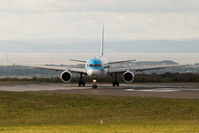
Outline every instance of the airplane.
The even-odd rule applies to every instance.
[[[16,66],[25,66],[34,68],[45,69],[51,70],[62,71],[60,77],[63,82],[68,83],[72,80],[73,75],[71,74],[75,73],[80,74],[80,78],[78,84],[79,87],[84,86],[85,86],[84,76],[85,77],[92,77],[93,79],[93,83],[92,88],[97,89],[96,78],[101,77],[106,77],[109,75],[114,78],[114,81],[112,82],[112,86],[118,86],[120,85],[118,81],[118,74],[122,74],[124,82],[129,83],[133,82],[135,77],[135,72],[140,72],[150,70],[157,70],[171,67],[184,66],[182,65],[171,65],[157,66],[143,67],[139,67],[127,68],[129,67],[123,68],[111,68],[110,66],[114,64],[118,64],[136,61],[137,60],[125,60],[113,62],[109,62],[104,56],[104,26],[102,26],[102,37],[101,46],[100,55],[95,57],[92,57],[86,61],[87,60],[75,59],[71,59],[71,61],[73,61],[86,64],[85,65],[85,68],[69,68],[61,67],[41,66],[35,66],[19,65]]]

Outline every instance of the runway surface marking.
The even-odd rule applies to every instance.
[[[157,88],[155,89],[144,89],[140,90],[132,89],[125,89],[125,91],[136,91],[149,92],[175,92],[180,91],[182,90],[178,90],[174,88]]]
[[[91,86],[91,84],[89,84],[85,87],[79,87],[75,84],[24,84],[18,85],[16,84],[0,85],[0,91],[5,91],[24,92],[29,91],[48,92],[76,94],[85,94],[102,95],[123,96],[136,96],[153,97],[174,98],[182,98],[195,99],[199,99],[199,83],[190,83],[172,84],[166,83],[162,84],[158,83],[150,84],[143,84],[139,83],[141,84],[123,84],[122,83],[120,87],[113,87],[109,84],[100,84],[98,88],[93,90]]]

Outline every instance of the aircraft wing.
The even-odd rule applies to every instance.
[[[191,65],[165,65],[163,66],[155,66],[143,67],[139,67],[125,68],[115,68],[109,69],[109,73],[122,73],[128,70],[131,71],[138,71],[136,72],[140,71],[143,72],[141,71],[153,70],[157,70],[166,68],[179,67],[186,67]]]
[[[83,68],[70,68],[68,69],[67,70],[74,73],[80,73],[87,74],[86,70]]]
[[[36,66],[30,65],[15,65],[14,63],[14,66],[19,66],[23,67],[36,68],[43,70],[48,70],[63,71],[67,71],[65,70],[75,73],[82,73],[86,74],[86,70],[83,68],[68,68],[64,67],[50,66],[41,66],[37,65],[39,66],[35,65]]]

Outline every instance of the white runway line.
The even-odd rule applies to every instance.
[[[134,89],[125,89],[125,91],[137,91]]]
[[[89,89],[86,87],[82,87],[82,88],[74,86],[69,87],[71,86],[61,85],[15,85],[13,86],[0,86],[0,91],[9,91],[20,92],[33,91],[37,92],[38,91],[52,91],[63,90],[63,91],[79,89],[83,90],[84,89]]]
[[[158,89],[146,89],[142,90],[128,89],[124,90],[127,91],[135,91],[148,92],[175,92],[180,91],[182,90],[178,90],[173,88],[174,89],[170,88],[160,88]]]
[[[182,89],[180,90],[187,91],[199,91],[199,89]]]

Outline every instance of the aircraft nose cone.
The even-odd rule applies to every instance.
[[[94,75],[93,74],[93,71],[91,70],[87,70],[87,74],[90,76]]]
[[[100,75],[100,71],[98,70],[91,69],[87,71],[87,74],[90,76],[96,76]]]

